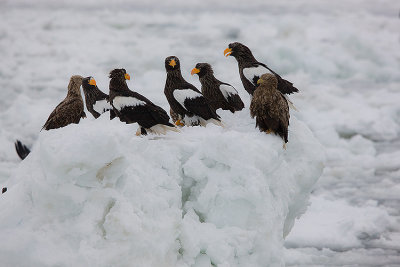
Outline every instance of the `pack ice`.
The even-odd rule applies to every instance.
[[[195,266],[199,267],[212,266],[284,266],[283,247],[284,239],[293,226],[295,218],[305,212],[310,192],[323,171],[324,151],[305,124],[292,115],[287,150],[282,149],[282,141],[279,137],[258,132],[247,110],[234,114],[224,113],[225,127],[214,126],[182,128],[180,133],[171,132],[164,136],[151,135],[144,137],[135,136],[137,125],[125,125],[116,120],[110,121],[106,114],[97,119],[84,119],[80,124],[50,131],[42,131],[29,156],[21,163],[8,183],[8,191],[0,197],[0,266]]]

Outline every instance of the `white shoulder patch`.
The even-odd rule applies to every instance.
[[[238,93],[234,87],[229,85],[223,84],[221,84],[219,88],[223,95],[226,100],[230,95],[235,95],[235,94],[237,95]]]
[[[269,70],[261,65],[260,65],[256,67],[245,68],[243,69],[243,73],[247,80],[248,80],[254,84],[253,80],[255,76],[261,77],[261,75],[267,73],[271,73]]]
[[[93,109],[97,112],[101,114],[111,109],[113,109],[112,108],[109,102],[108,103],[106,99],[102,100],[96,101],[94,105],[93,104]]]
[[[173,93],[174,98],[176,99],[181,106],[185,108],[184,103],[185,100],[188,99],[193,99],[198,97],[202,97],[202,94],[199,93],[191,89],[184,89],[180,90],[175,90]]]
[[[118,96],[113,99],[113,106],[119,111],[125,107],[137,106],[142,105],[146,105],[146,103],[134,97]]]

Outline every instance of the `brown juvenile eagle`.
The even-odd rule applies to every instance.
[[[84,110],[84,105],[80,90],[80,87],[82,83],[83,77],[79,75],[75,75],[70,78],[70,81],[68,87],[68,92],[66,97],[53,111],[42,128],[46,130],[54,129],[64,127],[72,123],[79,124],[80,119],[86,117]]]
[[[128,124],[137,122],[140,127],[138,130],[137,135],[141,134],[146,135],[148,131],[158,134],[164,134],[168,131],[179,131],[174,125],[169,122],[169,117],[166,111],[161,108],[142,95],[129,89],[125,80],[130,80],[129,74],[127,74],[125,69],[115,69],[110,72],[109,78],[111,78],[109,86],[110,91],[109,95],[109,99],[114,110],[114,111],[121,121]]]
[[[68,87],[68,92],[66,97],[53,111],[42,128],[43,129],[47,130],[59,128],[66,126],[72,123],[79,123],[80,119],[85,117],[83,100],[81,95],[80,88],[82,83],[83,77],[78,75],[75,75],[70,78],[70,81]],[[16,150],[19,157],[23,160],[29,155],[30,149],[18,140],[16,140],[15,145]]]
[[[192,69],[191,73],[192,75],[197,74],[199,77],[200,82],[202,86],[201,89],[202,94],[209,100],[212,107],[216,110],[220,108],[224,110],[230,110],[233,114],[235,111],[239,111],[244,108],[244,104],[235,88],[229,84],[220,81],[214,76],[212,68],[210,64],[206,63],[199,63]]]
[[[247,92],[252,96],[257,86],[257,82],[261,75],[267,73],[271,73],[275,75],[278,81],[277,89],[283,94],[290,94],[298,91],[297,87],[294,87],[292,83],[284,79],[266,65],[262,63],[257,61],[248,47],[238,42],[235,42],[230,44],[224,51],[224,56],[231,56],[235,57],[238,63],[240,77],[244,87]]]
[[[252,118],[256,117],[256,126],[258,126],[260,130],[269,133],[274,133],[280,136],[284,141],[284,149],[288,140],[288,130],[290,114],[289,113],[289,107],[287,101],[281,92],[277,90],[278,80],[274,74],[263,74],[257,82],[259,85],[254,92],[250,107],[250,111]]]
[[[82,86],[85,97],[86,106],[88,110],[96,119],[102,114],[110,110],[110,119],[112,119],[116,116],[111,105],[109,102],[109,96],[98,89],[96,82],[94,78],[90,76],[83,79]]]
[[[170,56],[165,59],[165,65],[167,76],[164,92],[172,110],[179,118],[176,122],[176,124],[181,126],[185,125],[190,126],[200,125],[205,126],[209,123],[213,123],[222,126],[222,124],[219,117],[210,105],[208,99],[204,97],[200,91],[193,85],[184,80],[181,73],[179,59],[174,56]]]

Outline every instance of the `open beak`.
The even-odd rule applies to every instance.
[[[259,79],[257,80],[257,84],[259,84],[263,81],[260,79]]]
[[[94,78],[90,78],[89,83],[91,85],[92,85],[96,86],[96,82]]]
[[[126,80],[130,80],[130,75],[126,73],[124,76]]]
[[[176,65],[176,61],[173,59],[172,59],[169,64],[170,66],[175,67]]]
[[[226,48],[224,51],[224,56],[226,56],[226,57],[230,55],[231,55],[232,51],[232,49],[230,48]]]
[[[192,75],[196,74],[200,72],[200,70],[196,68],[193,68],[191,72],[191,76]]]

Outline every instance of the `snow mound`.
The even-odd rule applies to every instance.
[[[9,191],[0,197],[0,237],[0,266],[230,266],[284,266],[283,247],[284,238],[290,231],[296,218],[305,211],[311,189],[322,173],[324,156],[322,148],[309,129],[292,115],[287,150],[283,150],[281,138],[258,132],[250,119],[231,127],[229,121],[234,116],[248,117],[248,111],[232,115],[227,114],[225,128],[215,126],[183,128],[180,133],[169,133],[165,136],[135,137],[137,125],[125,125],[116,120],[109,121],[106,115],[96,120],[86,119],[79,124],[56,130],[42,132],[30,155],[20,165],[9,182]]]

